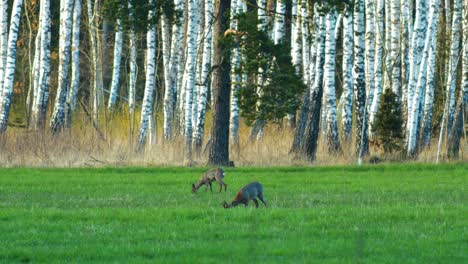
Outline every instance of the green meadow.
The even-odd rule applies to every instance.
[[[218,185],[214,182],[212,193],[202,187],[197,194],[191,194],[191,183],[195,182],[206,168],[110,168],[44,169],[26,168],[0,169],[0,263],[87,263],[91,262],[134,263],[394,263],[468,263],[468,164],[427,165],[411,164],[407,165],[391,165],[334,167],[238,168],[226,169],[227,192],[218,193]],[[264,195],[269,207],[255,208],[253,202],[246,209],[242,206],[231,209],[222,208],[223,200],[231,201],[241,186],[252,181],[260,181],[264,186]]]

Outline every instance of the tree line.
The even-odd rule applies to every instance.
[[[309,0],[86,0],[0,0],[0,133],[4,134],[9,126],[15,126],[10,119],[12,107],[20,106],[25,129],[37,131],[49,131],[56,136],[74,125],[73,114],[80,107],[87,112],[92,125],[98,131],[103,118],[122,111],[133,117],[139,113],[136,151],[143,151],[154,130],[153,117],[161,110],[163,139],[170,143],[177,137],[183,137],[187,160],[200,153],[205,141],[210,150],[209,163],[229,165],[229,148],[239,148],[239,122],[243,121],[252,127],[248,140],[262,140],[267,123],[283,125],[295,132],[290,154],[313,162],[316,158],[318,142],[323,138],[330,156],[353,151],[359,161],[370,153],[369,144],[382,144],[385,151],[399,150],[412,159],[432,144],[437,143],[437,160],[443,154],[457,159],[465,126],[468,89],[468,0],[367,0],[331,1]],[[212,117],[211,132],[204,131],[209,109]]]

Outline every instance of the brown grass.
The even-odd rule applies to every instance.
[[[183,166],[188,164],[185,159],[183,138],[179,137],[170,142],[165,142],[162,138],[161,115],[157,116],[157,125],[156,134],[153,144],[148,144],[144,152],[139,153],[135,152],[135,144],[138,131],[139,113],[136,113],[134,122],[127,114],[123,115],[108,116],[106,123],[104,116],[100,122],[99,129],[105,138],[101,138],[92,126],[84,113],[77,113],[74,117],[73,129],[63,131],[59,136],[52,136],[48,131],[42,132],[31,131],[24,128],[9,127],[6,133],[0,137],[0,166],[5,167],[30,166],[35,167],[70,167],[103,166]],[[293,130],[275,125],[268,125],[265,130],[265,136],[261,141],[249,142],[248,137],[251,128],[241,123],[240,130],[240,146],[238,150],[232,146],[230,150],[230,156],[237,166],[307,166],[311,164],[306,161],[289,154],[293,136]],[[342,142],[343,153],[335,155],[329,155],[324,141],[320,140],[315,165],[341,165],[356,164],[357,160],[352,144]],[[422,151],[416,160],[410,162],[436,162],[436,141],[431,149]],[[401,155],[383,155],[379,149],[371,148],[371,155],[380,157],[383,161],[390,162],[408,161],[402,160]],[[193,157],[192,165],[201,166],[206,165],[207,156],[206,152]],[[465,138],[462,142],[460,159],[464,162],[468,161],[468,145]],[[208,121],[205,131],[205,144],[210,132]]]

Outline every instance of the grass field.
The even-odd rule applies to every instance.
[[[468,196],[466,188],[468,181],[468,164],[452,165],[388,165],[352,167],[283,168],[243,168],[227,169],[225,181],[228,185],[227,193],[205,192],[203,188],[195,195],[190,192],[192,184],[204,169],[172,168],[39,169],[0,169],[0,263],[29,262],[107,262],[120,263],[139,262],[162,263],[263,263],[267,262],[290,263],[344,263],[355,262],[378,263],[468,263]],[[227,210],[220,206],[224,200],[230,201],[241,186],[255,180],[262,182],[269,208],[239,207]]]

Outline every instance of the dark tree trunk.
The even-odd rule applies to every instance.
[[[214,67],[213,74],[214,102],[213,121],[211,133],[211,143],[208,160],[208,165],[220,165],[229,166],[229,116],[230,94],[230,53],[229,48],[220,43],[223,37],[224,33],[229,27],[229,16],[230,0],[219,0],[216,10],[216,19],[213,30],[213,33],[216,38],[214,44]]]
[[[310,110],[307,123],[305,130],[304,141],[303,145],[304,153],[308,161],[312,162],[316,160],[316,156],[318,141],[320,128],[319,127],[320,123],[322,102],[323,90],[323,84],[321,80],[312,93],[311,98]],[[323,67],[323,60],[319,61]]]
[[[300,152],[302,148],[304,135],[306,127],[308,115],[310,107],[310,91],[311,90],[307,89],[306,90],[303,97],[303,102],[300,111],[298,119],[296,124],[296,128],[292,147],[290,152],[293,153],[298,153]]]
[[[454,120],[451,132],[449,135],[447,145],[448,149],[447,154],[448,152],[448,157],[454,159],[458,159],[459,150],[460,144],[460,140],[463,132],[464,126],[463,121],[464,117],[464,96],[463,91],[460,91],[460,96],[457,103],[456,110],[454,117]]]

